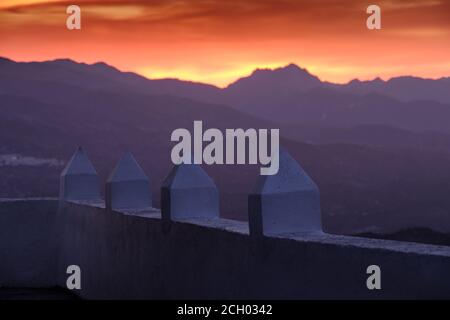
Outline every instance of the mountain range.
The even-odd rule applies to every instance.
[[[167,95],[189,98],[200,102],[229,105],[240,111],[254,116],[283,124],[309,123],[318,126],[386,125],[408,130],[421,131],[438,131],[450,134],[450,127],[447,120],[450,116],[450,78],[443,78],[436,80],[411,77],[398,77],[385,81],[378,79],[371,81],[363,81],[353,80],[346,84],[335,84],[321,81],[315,76],[293,64],[273,70],[265,69],[255,70],[250,76],[242,78],[223,89],[210,85],[173,79],[151,80],[130,72],[122,72],[104,63],[97,63],[90,65],[79,63],[66,59],[35,63],[17,63],[2,57],[0,64],[3,81],[0,82],[5,92],[22,94],[25,88],[29,89],[23,81],[31,82],[38,80],[42,83],[55,83],[97,90],[120,92],[127,91],[138,94]]]
[[[353,81],[346,84],[335,84],[322,81],[304,69],[292,64],[275,70],[260,69],[224,88],[173,79],[152,80],[133,73],[123,72],[104,63],[85,64],[66,59],[42,62],[19,63],[0,57],[0,155],[13,154],[49,159],[67,160],[78,145],[83,145],[103,178],[107,176],[123,152],[132,151],[152,180],[153,194],[157,205],[162,180],[170,168],[170,133],[177,128],[192,128],[193,120],[202,120],[205,127],[226,128],[280,128],[282,143],[302,165],[318,184],[321,191],[324,224],[327,231],[336,233],[391,232],[403,227],[425,227],[448,232],[450,223],[450,79],[446,78],[434,80],[400,76],[391,80]],[[55,166],[0,166],[0,196],[53,196],[57,194],[59,167]],[[222,214],[229,218],[246,219],[246,195],[256,181],[258,168],[251,166],[205,166],[206,171],[214,178],[220,189]]]

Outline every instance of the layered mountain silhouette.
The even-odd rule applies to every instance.
[[[434,101],[447,104],[450,103],[450,94],[448,89],[450,84],[450,78],[447,77],[436,80],[409,76],[404,76],[400,77],[395,77],[385,81],[378,78],[371,81],[364,81],[354,80],[345,85],[335,85],[335,87],[349,93],[366,94],[372,92],[383,94],[405,101],[424,100]]]
[[[407,77],[399,77],[384,81],[378,79],[363,82],[355,80],[343,85],[322,82],[315,76],[293,64],[273,70],[265,69],[258,69],[249,76],[238,80],[223,89],[204,84],[182,81],[174,79],[150,80],[133,73],[123,72],[103,63],[98,63],[90,65],[77,63],[71,60],[60,60],[38,63],[17,63],[3,58],[0,62],[2,79],[0,82],[5,92],[22,94],[26,91],[34,90],[38,95],[44,96],[49,93],[41,88],[29,88],[27,82],[39,80],[43,84],[56,83],[96,90],[120,92],[129,91],[137,94],[168,95],[188,98],[203,102],[229,105],[240,111],[275,122],[294,124],[298,123],[333,126],[372,125],[387,125],[409,130],[421,131],[428,130],[450,133],[450,127],[447,120],[450,116],[450,77],[436,80]]]
[[[173,79],[151,80],[133,73],[123,72],[103,63],[85,64],[65,59],[43,62],[19,63],[3,58],[0,62],[0,154],[16,154],[40,158],[67,160],[79,144],[83,146],[102,177],[107,177],[124,152],[131,150],[148,175],[152,177],[153,198],[158,206],[159,189],[165,176],[170,170],[170,133],[177,128],[192,128],[193,120],[202,120],[205,127],[228,128],[280,128],[283,144],[317,183],[321,191],[325,229],[335,233],[391,232],[403,227],[427,227],[443,231],[450,229],[450,148],[450,87],[448,78],[436,80],[402,77],[386,81],[378,80],[361,82],[355,81],[343,85],[324,82],[304,69],[292,64],[275,70],[261,69],[223,89],[210,85]],[[258,177],[259,166],[205,166],[220,187],[223,216],[246,220],[246,196]],[[34,167],[22,166],[0,166],[0,196],[57,196],[59,167]]]

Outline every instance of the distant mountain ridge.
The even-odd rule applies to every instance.
[[[282,93],[286,94],[297,93],[319,87],[336,90],[340,92],[362,95],[372,93],[377,93],[404,101],[423,100],[430,100],[450,105],[450,77],[444,77],[435,80],[411,76],[401,76],[392,78],[386,81],[379,78],[362,81],[354,79],[344,84],[339,84],[323,81],[303,68],[291,63],[283,67],[272,69],[263,68],[254,70],[250,75],[239,79],[222,89],[210,84],[168,78],[162,79],[149,79],[133,72],[123,72],[114,67],[103,62],[99,62],[91,64],[80,63],[70,59],[59,59],[41,62],[17,62],[0,56],[0,64],[3,73],[14,64],[14,70],[35,71],[43,71],[45,67],[54,67],[54,72],[58,66],[60,75],[67,75],[63,69],[77,72],[81,74],[99,77],[106,77],[117,76],[116,81],[123,85],[128,81],[139,89],[142,85],[152,94],[170,94],[205,100],[214,99],[226,99],[227,94],[232,96],[244,91],[248,94],[252,94],[268,86],[272,87],[270,92]],[[94,85],[101,87],[102,84],[94,83]]]
[[[342,85],[325,82],[294,64],[274,69],[257,69],[251,75],[240,79],[223,89],[210,85],[173,79],[148,79],[132,72],[123,72],[102,62],[91,64],[78,63],[68,59],[61,59],[43,62],[20,63],[4,58],[0,60],[1,90],[11,93],[24,94],[23,90],[30,90],[23,82],[39,80],[41,84],[62,83],[91,90],[99,90],[115,92],[126,91],[147,95],[168,95],[182,97],[211,104],[228,105],[240,111],[256,117],[281,123],[293,124],[298,123],[332,126],[388,125],[402,129],[419,131],[432,130],[450,133],[450,127],[447,120],[450,116],[450,77],[435,80],[412,77],[398,77],[385,81],[378,79],[371,81],[354,80]]]
[[[100,62],[92,64],[79,63],[69,59],[60,59],[42,62],[17,62],[4,58],[0,58],[0,75],[7,77],[11,80],[18,79],[24,79],[63,83],[79,87],[86,87],[91,89],[108,90],[113,91],[122,90],[129,90],[136,93],[153,94],[164,94],[177,95],[183,97],[196,97],[203,95],[206,97],[217,93],[218,88],[211,85],[172,79],[151,80],[132,72],[123,72],[110,65]]]
[[[342,85],[333,85],[331,86],[349,93],[366,94],[372,92],[387,95],[404,101],[423,100],[430,100],[446,104],[450,103],[450,77],[444,77],[436,80],[410,76],[401,76],[399,77],[395,77],[385,81],[378,78],[370,81],[365,81],[353,80],[346,84]]]

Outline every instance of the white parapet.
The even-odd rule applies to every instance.
[[[193,164],[183,164],[175,166],[166,178],[163,184],[161,192],[161,203],[162,215],[164,219],[175,220],[188,218],[211,217],[219,217],[219,197],[217,188],[214,182],[199,165]]]
[[[128,152],[121,159],[107,180],[106,187],[106,205],[108,209],[138,209],[150,207],[152,206],[152,202],[149,179],[132,154]]]
[[[100,199],[100,187],[98,174],[91,162],[86,155],[80,146],[72,157],[60,176],[60,200],[96,200]]]
[[[317,186],[314,182],[291,156],[286,150],[281,149],[279,158],[280,162],[279,172],[275,175],[269,176],[261,176],[256,186],[255,190],[249,197],[249,225],[251,234],[258,235],[271,235],[287,233],[304,232],[322,232],[319,190]]]

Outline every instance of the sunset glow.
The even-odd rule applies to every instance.
[[[366,8],[372,1],[353,0],[349,1],[326,0],[322,1],[288,0],[190,1],[180,0],[130,1],[108,0],[103,1],[79,0],[74,2],[58,1],[5,0],[0,3],[0,56],[20,61],[39,61],[60,58],[70,58],[77,61],[91,63],[103,61],[125,71],[133,71],[150,78],[178,78],[224,86],[257,68],[272,68],[295,63],[326,81],[345,82],[354,78],[367,79],[378,77],[385,79],[400,75],[410,75],[433,78],[450,76],[450,1],[428,0],[378,1],[382,11],[382,30],[369,31],[366,27]],[[70,31],[66,28],[66,7],[71,4],[80,5],[82,12],[82,29]]]

